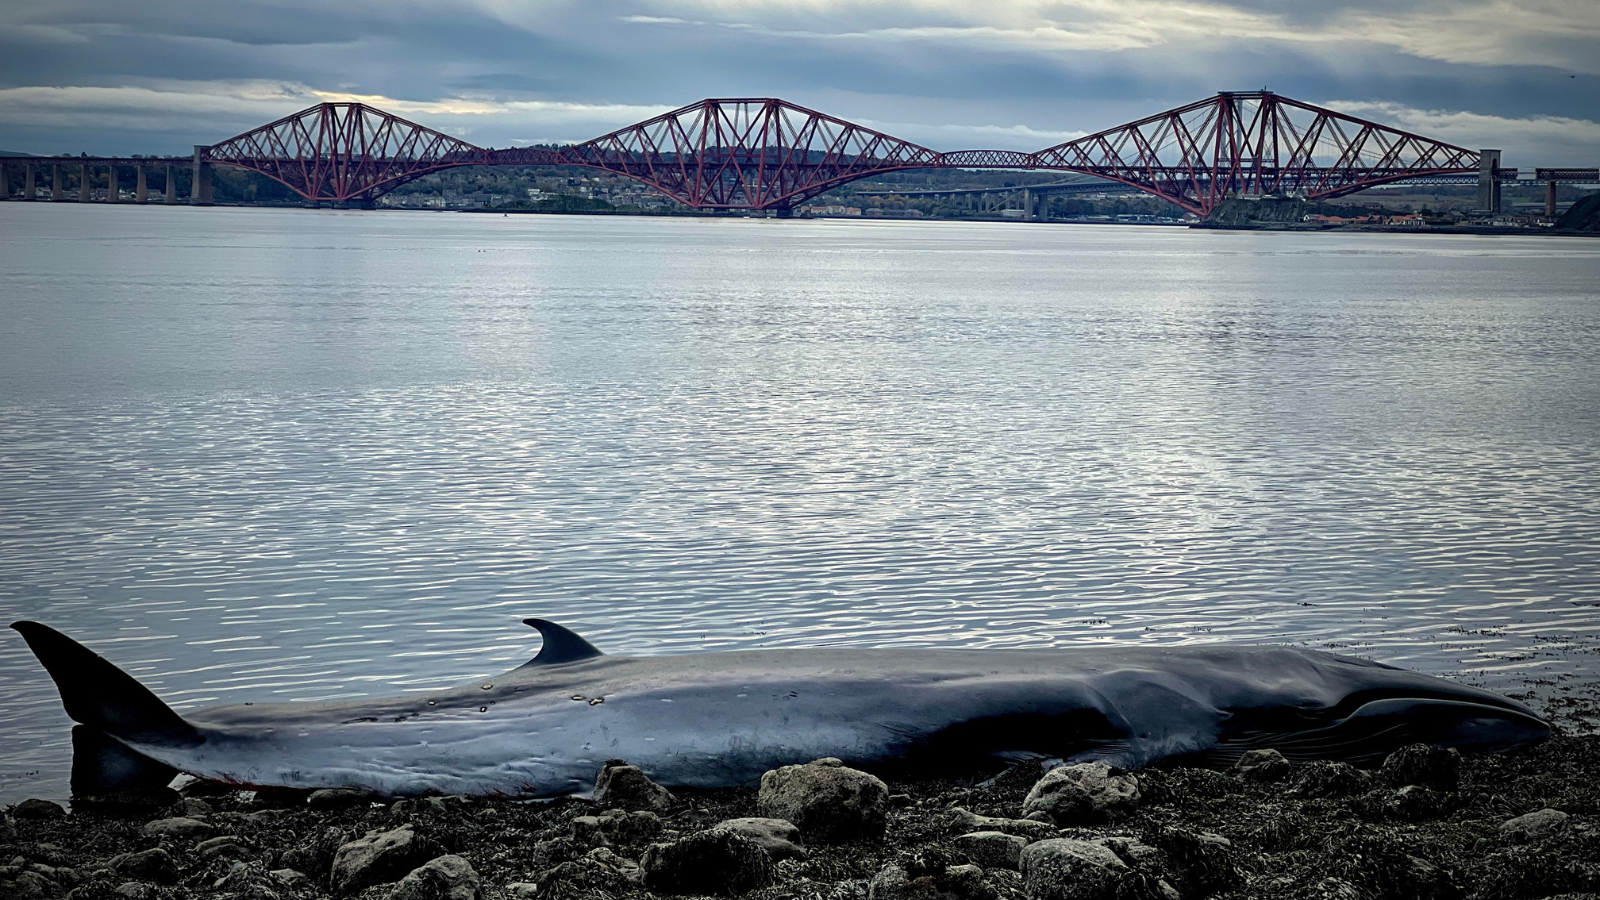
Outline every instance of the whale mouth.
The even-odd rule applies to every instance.
[[[1550,737],[1550,726],[1519,704],[1499,698],[1465,699],[1458,696],[1382,696],[1372,699],[1358,697],[1312,715],[1298,728],[1260,726],[1266,723],[1230,729],[1213,749],[1202,754],[1204,765],[1229,765],[1247,750],[1272,748],[1296,763],[1330,758],[1364,766],[1379,765],[1391,752],[1409,744],[1422,743],[1477,752],[1497,752],[1545,740]]]

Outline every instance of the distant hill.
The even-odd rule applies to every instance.
[[[1589,232],[1600,232],[1600,192],[1591,193],[1574,203],[1555,223],[1555,227],[1562,230]]]
[[[29,157],[34,156],[34,154],[19,152],[0,150],[0,157]]]

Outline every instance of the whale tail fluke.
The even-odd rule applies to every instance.
[[[175,746],[193,745],[201,741],[200,733],[146,687],[90,649],[48,626],[23,620],[10,626],[19,632],[55,682],[68,716],[80,724],[73,732],[74,754],[72,785],[74,794],[97,794],[167,783],[176,771],[128,748],[127,743]]]

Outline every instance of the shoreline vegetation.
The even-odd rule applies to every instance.
[[[1024,762],[985,778],[887,783],[830,758],[769,771],[757,787],[667,791],[619,760],[600,770],[593,799],[537,801],[455,797],[381,798],[351,790],[246,791],[181,775],[173,788],[75,801],[72,809],[34,799],[6,809],[0,824],[0,895],[10,900],[128,900],[361,898],[367,900],[649,900],[656,897],[743,897],[759,900],[1220,900],[1315,898],[1337,900],[1600,898],[1600,736],[1559,735],[1546,743],[1494,755],[1468,756],[1419,744],[1399,749],[1370,771],[1330,761],[1291,763],[1273,750],[1251,751],[1230,769],[1154,768],[1129,773],[1097,763]]]

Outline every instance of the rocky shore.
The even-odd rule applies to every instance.
[[[1332,900],[1600,897],[1600,736],[1568,737],[1497,756],[1469,757],[1420,745],[1399,750],[1374,771],[1326,761],[1292,765],[1274,751],[1254,751],[1228,771],[1176,768],[1125,772],[1098,764],[1054,767],[1027,762],[987,780],[887,783],[829,759],[770,771],[757,787],[670,792],[618,761],[599,772],[595,799],[540,802],[433,797],[389,801],[350,791],[242,792],[200,780],[142,795],[80,800],[73,809],[36,799],[6,809],[0,828],[0,894],[7,900],[175,900],[179,898],[425,900],[640,900],[668,896],[729,896],[765,900],[1197,900],[1201,898],[1328,898]]]

